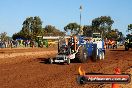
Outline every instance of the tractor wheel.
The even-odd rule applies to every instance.
[[[105,56],[104,52],[100,53],[102,54],[102,60],[104,60]]]
[[[79,49],[77,55],[76,53],[76,57],[79,61],[79,62],[83,63],[87,62],[88,58],[88,56],[86,48],[81,46]]]
[[[94,44],[93,47],[92,56],[92,60],[95,61],[97,60],[97,44]]]
[[[127,46],[125,46],[125,51],[128,51],[129,49],[129,47]]]
[[[87,80],[84,76],[81,76],[77,77],[77,82],[80,84],[86,84],[86,80]]]
[[[70,59],[68,57],[67,62],[68,66],[70,63]]]
[[[101,59],[104,60],[104,52],[102,51],[99,55],[98,59],[101,60]]]
[[[100,53],[98,59],[101,60],[102,58],[102,53]]]
[[[49,63],[52,64],[53,64],[53,59],[51,58],[49,58]]]

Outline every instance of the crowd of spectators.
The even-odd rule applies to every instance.
[[[11,40],[7,41],[0,41],[0,48],[11,48],[24,47],[35,47],[35,42],[30,40]]]

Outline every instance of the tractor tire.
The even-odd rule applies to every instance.
[[[83,76],[79,76],[78,78],[77,76],[77,83],[80,84],[86,84],[87,79]]]
[[[87,62],[88,58],[88,56],[86,48],[81,46],[79,49],[77,55],[76,53],[76,58],[77,58],[79,62],[83,63]]]
[[[49,64],[53,64],[53,62],[54,62],[52,58],[49,58]]]
[[[105,57],[105,53],[103,52],[102,52],[102,59],[103,61]]]
[[[100,60],[104,60],[104,56],[105,58],[103,50],[99,55],[98,59]]]
[[[68,57],[67,62],[68,66],[70,63],[70,59]]]
[[[102,52],[101,52],[98,57],[99,60],[103,59],[102,58]]]
[[[92,59],[95,63],[97,60],[97,44],[94,44],[93,47],[92,55]]]
[[[129,49],[129,47],[127,46],[125,46],[125,51],[128,51]]]

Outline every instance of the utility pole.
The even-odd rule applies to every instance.
[[[81,27],[81,23],[82,15],[81,17],[82,10],[82,6],[80,6],[79,10],[80,8],[80,25]]]
[[[82,36],[83,34],[83,29],[81,25],[82,17],[82,13],[81,15],[82,11],[82,6],[81,4],[79,10],[80,8],[80,32],[79,32]]]

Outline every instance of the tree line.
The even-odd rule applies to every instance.
[[[55,35],[53,36],[61,35],[65,35],[65,33],[61,31],[54,26],[50,25],[46,25],[43,29],[42,24],[42,22],[39,16],[34,16],[36,17],[31,17],[25,18],[27,19],[23,22],[22,26],[23,25],[22,29],[17,33],[13,34],[12,38],[14,39],[18,38],[29,39],[36,40],[34,39],[38,36],[48,36]]]
[[[87,25],[81,26],[76,23],[70,23],[64,27],[64,29],[66,32],[69,31],[72,33],[70,34],[76,34],[80,33],[80,28],[82,28],[83,32],[84,35],[89,37],[90,36],[91,36],[93,32],[97,32],[101,33],[103,38],[112,39],[117,40],[121,40],[123,37],[122,31],[121,33],[118,29],[112,29],[112,25],[114,22],[111,18],[110,16],[103,16],[93,19],[91,25]]]
[[[63,36],[67,35],[64,33],[70,31],[71,35],[72,34],[78,35],[80,33],[80,29],[82,28],[84,36],[92,36],[90,35],[94,32],[100,32],[103,36],[103,38],[113,39],[120,40],[123,36],[122,32],[121,32],[117,29],[112,29],[112,26],[114,22],[110,16],[104,16],[98,17],[92,20],[91,24],[89,25],[85,25],[81,26],[75,22],[67,24],[64,28],[64,31],[61,31],[54,26],[50,25],[46,25],[45,27],[42,27],[42,23],[43,23],[40,17],[38,16],[34,16],[36,17],[27,17],[22,24],[22,28],[21,29],[18,33],[14,33],[12,37],[14,39],[21,38],[26,39],[30,39],[35,40],[37,36]],[[0,35],[0,39],[3,40],[8,38],[4,36],[6,36],[6,31],[5,33],[1,33]],[[132,24],[130,24],[129,23],[127,31],[128,29],[128,31],[132,31]]]
[[[132,24],[129,24],[128,27],[128,31],[131,31],[132,34]]]

